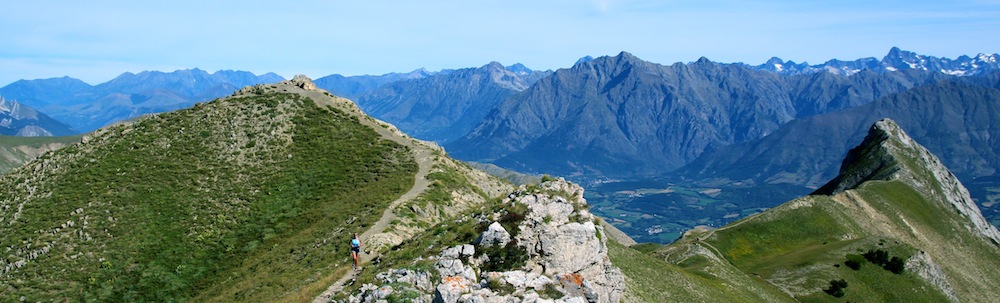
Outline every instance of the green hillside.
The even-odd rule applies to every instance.
[[[389,204],[413,185],[417,165],[408,147],[383,138],[376,130],[359,122],[363,117],[334,97],[316,101],[317,94],[298,93],[288,84],[265,86],[183,110],[144,118],[129,124],[100,129],[84,143],[70,146],[44,155],[0,178],[0,191],[5,192],[0,208],[0,301],[65,301],[133,302],[208,301],[301,301],[314,297],[341,274],[348,259],[345,243],[352,233],[370,227]]]
[[[814,302],[993,302],[1000,293],[1000,251],[996,240],[1000,233],[984,219],[964,188],[936,158],[902,132],[893,121],[884,120],[875,125],[863,143],[849,154],[840,176],[815,194],[790,201],[780,206],[718,229],[695,229],[675,243],[660,247],[641,246],[634,248],[612,246],[610,257],[629,277],[629,286],[637,301],[654,302],[676,301],[691,302],[772,302],[787,301]]]

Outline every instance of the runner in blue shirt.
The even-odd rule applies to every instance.
[[[356,231],[352,240],[351,241],[351,252],[354,263],[353,266],[354,271],[359,269],[359,260],[360,250],[362,243]]]

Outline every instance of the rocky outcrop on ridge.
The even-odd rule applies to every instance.
[[[487,226],[476,241],[446,248],[428,258],[434,261],[433,268],[427,270],[401,268],[375,274],[377,282],[366,284],[344,301],[351,302],[379,302],[388,298],[405,298],[413,302],[590,302],[596,303],[619,302],[625,289],[624,274],[609,261],[603,228],[589,211],[580,186],[561,180],[553,180],[534,186],[522,186],[501,201],[505,206],[525,210],[517,214],[503,213],[484,214],[472,219],[480,221]],[[509,222],[510,217],[516,217],[516,225],[505,226],[498,221]]]
[[[968,219],[970,230],[1000,245],[1000,231],[986,220],[966,189],[952,172],[945,167],[937,157],[910,137],[892,119],[882,119],[874,124],[862,144],[850,151],[844,161],[840,176],[818,190],[817,193],[834,194],[855,188],[864,182],[872,180],[903,180],[922,190],[937,191],[960,213]],[[925,184],[923,176],[931,176],[931,184]],[[909,166],[904,164],[905,161],[916,161],[917,165]]]

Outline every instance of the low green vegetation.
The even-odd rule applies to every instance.
[[[518,269],[523,267],[528,259],[528,255],[524,248],[519,247],[515,241],[510,241],[504,246],[497,245],[486,247],[482,247],[477,251],[477,255],[485,255],[489,258],[481,267],[482,270],[489,272],[500,272]]]
[[[790,253],[807,251],[811,248],[816,248],[820,251],[828,250],[825,246],[831,243],[840,242],[843,235],[852,230],[840,218],[833,216],[826,212],[820,207],[800,207],[802,208],[789,209],[773,220],[750,220],[736,224],[727,228],[725,233],[717,233],[709,241],[723,253],[728,260],[738,267],[752,270],[759,269],[768,263],[767,260],[774,260],[778,259],[784,262],[798,262],[788,257]],[[813,258],[814,254],[805,253],[795,255],[804,260]]]
[[[375,282],[375,274],[393,269],[403,268],[430,273],[435,281],[440,279],[433,267],[434,261],[429,259],[428,256],[436,255],[444,249],[452,247],[456,245],[473,243],[486,228],[490,222],[483,217],[489,211],[489,207],[484,206],[478,209],[462,215],[457,219],[444,221],[408,239],[384,252],[382,256],[363,268],[352,284],[345,287],[346,291],[339,294],[354,293],[362,284]],[[489,204],[493,205],[499,204],[498,200]]]
[[[909,273],[895,274],[891,272],[870,264],[864,264],[857,270],[842,266],[824,275],[816,275],[824,278],[823,283],[815,285],[816,291],[811,294],[798,296],[799,301],[804,302],[932,302],[946,302],[950,300],[933,286],[914,274]]]
[[[373,223],[388,204],[411,186],[417,166],[406,147],[381,139],[373,130],[358,123],[356,117],[332,108],[320,108],[311,100],[287,93],[225,99],[103,130],[88,144],[71,146],[41,157],[33,164],[4,176],[0,188],[11,196],[0,202],[4,213],[18,208],[18,215],[1,217],[7,224],[0,231],[0,246],[21,249],[46,246],[51,248],[0,279],[0,301],[37,301],[60,300],[109,302],[234,301],[302,301],[321,292],[347,261],[346,243],[353,231],[360,231]],[[45,179],[35,178],[33,169],[45,171]],[[7,260],[21,256],[5,254]]]
[[[626,276],[626,283],[629,291],[622,302],[795,302],[778,289],[757,278],[740,273],[730,266],[722,265],[704,259],[699,265],[694,262],[676,265],[666,262],[662,258],[626,247],[610,239],[608,241],[609,256],[615,266],[619,267]]]
[[[484,199],[489,199],[489,196],[476,186],[472,186],[467,177],[456,168],[442,164],[435,164],[433,171],[427,175],[427,179],[431,182],[429,188],[408,205],[397,210],[397,215],[415,220],[417,216],[414,206],[424,210],[435,209],[440,212],[445,208],[454,206],[454,201],[452,195],[453,192],[459,192],[470,190]],[[424,222],[417,222],[425,228],[430,227]],[[437,215],[443,215],[443,213],[438,213]]]
[[[889,253],[880,249],[876,249],[874,250],[869,250],[862,255],[865,259],[875,265],[882,267],[882,268],[895,274],[901,274],[904,270],[905,262],[897,256],[889,257]]]
[[[847,288],[848,284],[845,280],[841,279],[837,280],[830,280],[830,286],[823,291],[829,294],[834,297],[839,298],[843,297],[845,294],[845,288]]]

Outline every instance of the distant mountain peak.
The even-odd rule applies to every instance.
[[[890,119],[882,119],[874,124],[861,144],[849,151],[841,167],[840,175],[816,191],[817,194],[834,194],[856,188],[869,181],[886,181],[897,180],[906,183],[914,188],[932,192],[936,191],[960,213],[968,219],[973,231],[1000,245],[1000,231],[985,219],[965,188],[953,173],[946,168],[937,157],[906,134],[898,124]]]
[[[582,57],[575,62],[574,65],[582,63],[590,62],[594,60],[595,59],[591,56],[587,55],[587,56]]]
[[[516,63],[506,68],[510,71],[518,74],[523,76],[532,74],[534,71],[524,65],[520,63]]]
[[[626,51],[622,51],[616,56],[619,57],[629,59],[638,59],[637,57],[630,53]]]
[[[893,46],[881,60],[869,57],[848,61],[833,59],[819,65],[809,65],[804,62],[798,65],[792,61],[782,62],[780,58],[773,57],[761,65],[752,66],[756,69],[786,75],[807,74],[821,72],[826,72],[846,76],[853,75],[864,70],[870,70],[878,73],[902,70],[921,70],[948,74],[955,76],[969,76],[985,74],[996,70],[1000,70],[999,55],[978,54],[975,58],[964,55],[954,59],[944,58],[922,55]]]
[[[482,68],[493,69],[505,69],[505,67],[500,62],[494,61],[492,61],[490,62],[482,67]]]
[[[998,59],[996,58],[1000,55],[996,54],[991,54],[979,53],[976,57],[976,59],[984,62],[991,63],[997,63]]]
[[[889,51],[887,55],[888,56],[898,56],[899,54],[904,52],[899,47],[893,46]]]

